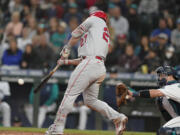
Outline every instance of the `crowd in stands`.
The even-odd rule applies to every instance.
[[[167,65],[176,66],[180,65],[180,6],[180,1],[176,0],[165,1],[163,0],[0,0],[0,61],[1,65],[15,66],[26,69],[40,69],[53,67],[59,56],[59,52],[71,36],[71,32],[84,20],[88,17],[90,12],[97,9],[103,10],[109,15],[108,25],[111,37],[111,44],[107,58],[105,63],[108,69],[112,67],[117,67],[120,72],[135,72],[150,73],[157,67],[161,65]],[[76,58],[78,45],[72,49],[70,58]]]

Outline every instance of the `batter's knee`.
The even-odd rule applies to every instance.
[[[84,98],[84,104],[88,106],[92,106],[96,101],[98,99],[95,98],[88,97]]]
[[[100,109],[104,110],[108,105],[106,102],[101,101],[96,98],[92,97],[93,98],[89,97],[85,99],[84,100],[85,105],[86,105],[92,109],[96,110],[97,109],[97,105],[99,102],[103,102],[103,107],[102,105]],[[99,108],[98,107],[98,109],[99,109]]]

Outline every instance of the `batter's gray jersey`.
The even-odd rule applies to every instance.
[[[82,35],[81,36],[81,40],[80,45],[78,49],[78,56],[101,56],[105,58],[108,52],[108,50],[110,43],[110,37],[108,29],[105,21],[102,19],[98,17],[94,16],[90,16],[78,27],[72,32],[72,36],[75,37]]]

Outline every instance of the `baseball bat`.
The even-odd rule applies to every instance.
[[[45,87],[44,86],[48,81],[51,77],[57,70],[60,66],[58,63],[54,68],[49,74],[44,77],[43,78],[40,84],[34,89],[34,93],[36,93],[41,90],[41,88]]]

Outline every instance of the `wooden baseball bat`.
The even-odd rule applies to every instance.
[[[54,68],[49,74],[44,77],[43,78],[40,84],[34,89],[34,93],[36,93],[41,90],[51,77],[57,70],[60,66],[58,63]]]

